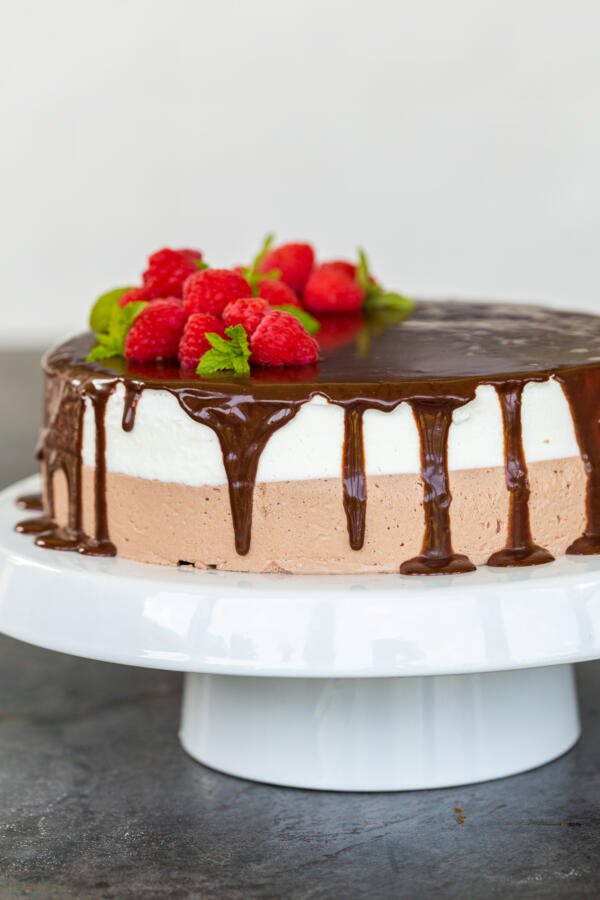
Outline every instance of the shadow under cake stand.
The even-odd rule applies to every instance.
[[[581,733],[572,663],[600,657],[600,557],[565,558],[539,568],[500,570],[483,567],[468,575],[428,577],[389,575],[333,576],[256,575],[145,565],[119,558],[101,559],[40,549],[12,528],[25,514],[14,505],[17,496],[40,489],[35,476],[0,493],[0,632],[39,646],[87,658],[185,673],[180,739],[185,750],[198,761],[229,774],[275,784],[319,789],[376,791],[444,787],[502,777],[546,763],[570,749]]]

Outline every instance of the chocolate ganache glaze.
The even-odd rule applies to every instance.
[[[568,553],[585,554],[600,553],[600,317],[521,305],[422,301],[408,319],[395,322],[388,317],[366,320],[357,340],[324,351],[322,361],[312,366],[279,369],[253,368],[249,377],[201,377],[180,369],[176,363],[132,364],[120,358],[92,364],[84,361],[95,340],[92,334],[80,335],[49,352],[42,363],[47,377],[46,413],[38,450],[45,482],[48,508],[41,517],[19,523],[17,530],[35,534],[38,545],[106,556],[116,553],[108,532],[104,416],[107,400],[119,382],[126,388],[122,426],[127,432],[135,427],[136,406],[143,390],[170,391],[188,416],[212,429],[218,437],[226,470],[237,554],[244,555],[250,548],[253,494],[260,455],[271,435],[290,421],[304,403],[319,395],[345,409],[345,430],[341,477],[341,498],[346,514],[350,547],[356,551],[364,545],[367,497],[362,423],[365,410],[391,411],[404,400],[411,405],[420,438],[424,520],[422,554],[398,564],[402,574],[464,573],[475,568],[466,556],[454,553],[451,537],[451,496],[447,460],[448,435],[454,411],[474,399],[477,388],[484,384],[496,387],[504,424],[505,481],[510,500],[506,543],[488,561],[495,566],[540,564],[553,559],[549,552],[533,543],[529,523],[529,483],[521,436],[521,397],[525,384],[554,377],[561,384],[570,406],[587,479],[585,532],[570,545]],[[83,416],[86,401],[93,405],[96,434],[95,534],[83,534],[81,485]],[[65,473],[69,498],[68,524],[61,529],[55,524],[52,479],[59,468]],[[36,503],[29,498],[21,502],[32,509]]]

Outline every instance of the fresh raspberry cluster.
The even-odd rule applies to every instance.
[[[344,318],[360,319],[368,299],[400,296],[384,294],[368,271],[365,256],[361,253],[358,265],[338,260],[316,264],[313,247],[306,243],[290,243],[272,248],[270,236],[250,266],[227,269],[209,268],[198,250],[164,248],[151,255],[140,285],[120,292],[118,304],[121,309],[131,309],[122,352],[127,359],[142,362],[177,358],[182,368],[209,372],[212,359],[216,371],[227,368],[227,338],[231,337],[234,355],[244,354],[252,366],[289,366],[315,364],[319,357],[319,342],[310,334],[323,327],[323,346],[333,346],[329,336],[339,332],[328,317],[333,313],[341,325]],[[310,314],[319,316],[319,323]]]

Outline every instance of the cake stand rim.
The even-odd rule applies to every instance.
[[[29,537],[13,532],[14,523],[27,514],[14,505],[17,495],[39,489],[39,476],[30,476],[0,492],[0,632],[57,651],[110,662],[186,672],[274,677],[355,678],[468,674],[580,662],[600,657],[600,559],[561,559],[536,571],[479,569],[471,575],[420,578],[395,575],[314,576],[186,571],[116,559],[95,559],[37,549]]]

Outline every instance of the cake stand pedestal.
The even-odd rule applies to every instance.
[[[572,663],[600,657],[600,558],[564,558],[540,568],[513,570],[480,569],[472,574],[440,577],[251,575],[143,565],[122,559],[95,559],[39,549],[12,528],[25,514],[15,507],[16,496],[37,490],[39,481],[32,477],[0,494],[0,631],[43,647],[88,658],[186,672],[180,736],[184,749],[198,761],[233,775],[282,785],[335,790],[394,790],[450,786],[505,776],[543,764],[569,750],[580,734]]]

